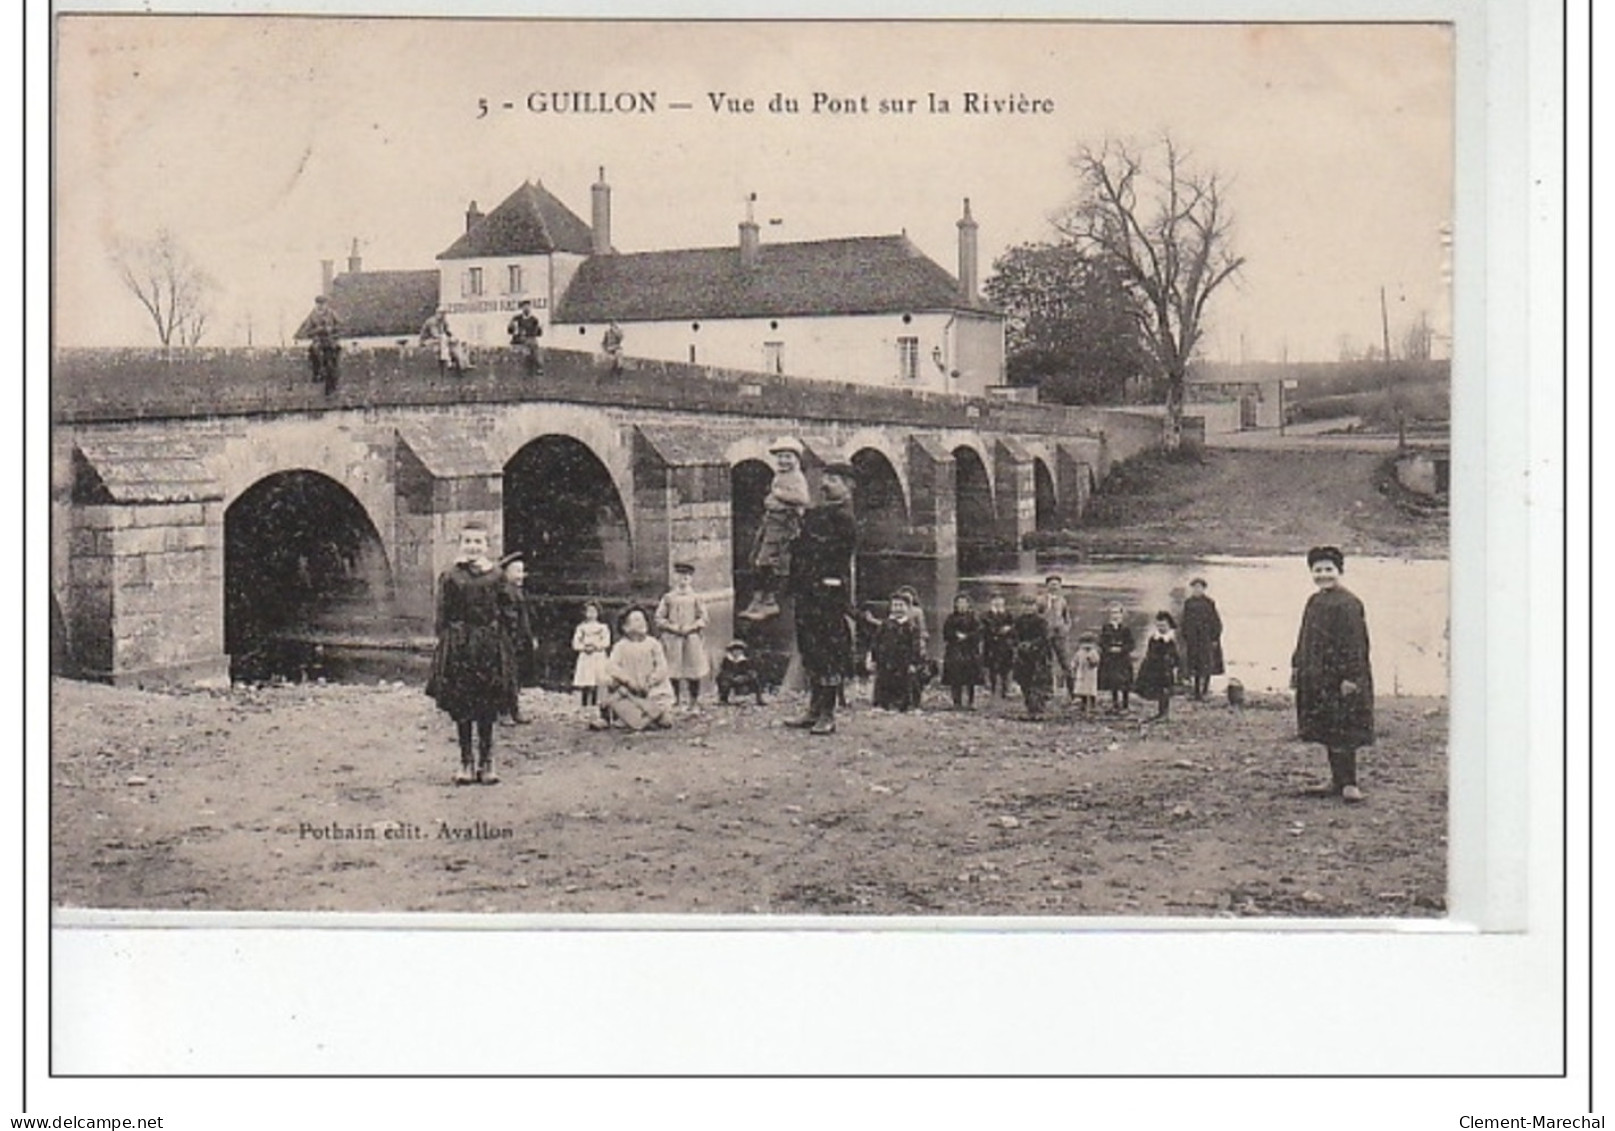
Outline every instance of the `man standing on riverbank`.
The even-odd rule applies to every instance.
[[[804,715],[785,724],[822,736],[835,733],[835,712],[841,685],[849,670],[852,646],[851,619],[851,572],[858,531],[851,501],[856,472],[849,463],[833,463],[823,469],[820,488],[822,503],[806,511],[792,546],[790,583],[794,593],[797,646],[810,686],[809,706]]]

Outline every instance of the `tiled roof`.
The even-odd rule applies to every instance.
[[[592,228],[541,185],[525,182],[499,205],[476,223],[437,258],[442,259],[486,258],[541,254],[557,251],[586,255],[593,252]]]
[[[573,323],[717,318],[854,314],[967,309],[995,312],[986,302],[961,303],[956,279],[902,235],[760,245],[755,265],[742,266],[738,246],[595,256],[582,263],[558,308],[557,321]]]
[[[439,300],[439,270],[430,269],[418,271],[370,271],[340,274],[333,281],[330,305],[341,322],[339,337],[416,337],[424,321],[434,312]],[[294,334],[296,340],[308,340],[308,321],[307,317]]]

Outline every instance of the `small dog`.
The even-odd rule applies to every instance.
[[[1236,678],[1231,678],[1227,681],[1226,692],[1227,702],[1230,707],[1236,709],[1242,709],[1245,704],[1245,690],[1241,681]]]

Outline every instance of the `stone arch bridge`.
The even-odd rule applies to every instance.
[[[859,468],[860,577],[876,577],[891,560],[922,560],[955,569],[961,556],[1019,547],[1034,529],[1075,526],[1110,466],[1161,442],[1160,418],[1144,413],[943,397],[634,360],[614,375],[587,354],[550,351],[543,375],[530,375],[516,356],[490,350],[468,376],[443,375],[423,352],[381,351],[345,357],[340,390],[328,398],[311,382],[300,350],[186,351],[167,358],[148,351],[58,351],[53,370],[52,592],[70,664],[92,678],[134,683],[220,679],[261,641],[293,626],[359,639],[430,637],[435,576],[452,562],[460,526],[472,519],[489,525],[496,551],[524,550],[534,590],[554,595],[655,598],[677,559],[696,563],[699,589],[727,610],[750,594],[746,558],[770,476],[766,444],[782,432],[802,438],[810,483],[825,463],[844,458]]]

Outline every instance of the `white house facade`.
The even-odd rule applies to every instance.
[[[977,294],[976,225],[966,200],[958,225],[959,273],[955,276],[926,256],[904,235],[763,244],[753,219],[742,221],[735,245],[621,254],[611,247],[611,194],[602,172],[591,192],[591,223],[586,223],[544,187],[527,181],[487,215],[471,204],[463,232],[438,258],[435,296],[423,272],[363,272],[356,253],[346,274],[327,279],[326,292],[351,345],[396,345],[415,336],[435,307],[442,306],[455,333],[476,348],[504,346],[508,322],[523,300],[530,301],[550,347],[593,350],[612,321],[623,331],[623,355],[802,378],[977,396],[1004,382],[1004,317]]]

